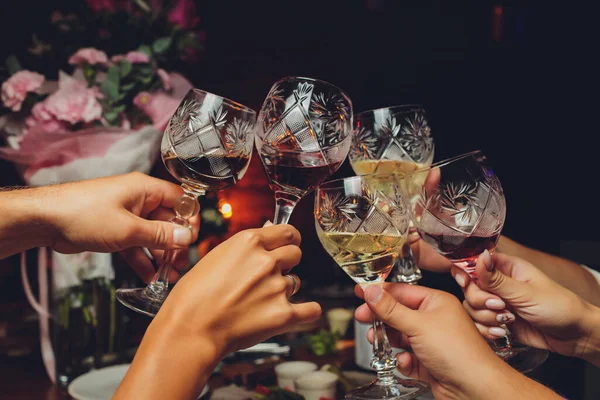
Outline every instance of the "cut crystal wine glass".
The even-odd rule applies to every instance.
[[[506,204],[504,194],[499,180],[488,164],[483,152],[477,150],[433,164],[429,167],[403,176],[404,188],[408,195],[413,222],[422,240],[470,275],[473,280],[477,283],[476,266],[478,257],[486,250],[494,252],[504,224],[506,213]],[[504,326],[507,332],[506,338],[492,341],[492,346],[498,355],[514,368],[522,372],[531,371],[544,362],[548,355],[547,351],[521,345],[511,340],[509,330]]]
[[[248,107],[220,96],[198,89],[191,89],[183,99],[168,123],[162,139],[161,154],[164,164],[173,177],[181,183],[184,193],[177,201],[174,207],[176,215],[170,222],[190,228],[188,220],[199,213],[200,209],[197,197],[203,195],[208,191],[218,191],[236,183],[242,178],[249,166],[253,147],[253,133],[256,120],[256,112]],[[177,254],[177,250],[165,251],[157,272],[151,282],[145,288],[127,289],[123,288],[116,291],[116,299],[129,308],[149,316],[155,316],[167,296],[169,287],[168,276]]]
[[[259,113],[255,138],[256,147],[275,197],[275,208],[274,225],[287,223],[296,205],[302,198],[339,169],[348,154],[351,138],[353,113],[351,100],[342,90],[329,83],[317,79],[298,77],[289,77],[276,82],[271,88]]]
[[[410,218],[408,208],[396,174],[375,174],[339,179],[324,183],[317,188],[315,196],[315,224],[318,237],[326,251],[345,272],[357,283],[365,288],[369,285],[382,285],[393,267],[407,238]],[[372,367],[377,371],[377,378],[369,384],[352,390],[346,394],[346,399],[411,399],[430,390],[428,384],[417,380],[409,380],[401,379],[394,374],[397,362],[387,337],[383,322],[373,315],[374,336]]]
[[[356,114],[354,120],[354,131],[349,156],[351,165],[356,174],[360,175],[378,173],[392,173],[405,174],[431,165],[434,157],[434,143],[423,107],[419,105],[402,105],[366,111]],[[392,279],[396,281],[415,284],[421,279],[422,275],[412,256],[411,245],[407,242],[402,250],[402,255],[396,263],[396,272]]]

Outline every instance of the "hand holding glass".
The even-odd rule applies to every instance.
[[[396,175],[378,174],[372,175],[358,176],[326,182],[317,188],[315,199],[315,223],[317,234],[324,248],[335,261],[353,280],[364,288],[368,285],[382,285],[392,269],[407,238],[409,225],[409,212]],[[373,344],[374,355],[372,366],[377,372],[377,379],[368,385],[354,389],[346,395],[346,399],[396,399],[413,398],[427,390],[429,386],[421,381],[400,379],[394,375],[396,362],[382,322],[374,317],[373,326],[375,336]]]
[[[218,191],[236,183],[243,177],[249,165],[253,146],[253,133],[256,117],[256,112],[245,106],[222,97],[197,89],[191,89],[181,102],[168,124],[163,136],[161,146],[161,156],[166,167],[174,178],[181,182],[184,194],[175,205],[174,209],[176,216],[170,221],[189,228],[189,219],[199,213],[200,208],[197,197],[205,194],[207,190]],[[176,255],[176,251],[170,250],[165,252],[156,274],[151,283],[144,288],[134,289],[117,289],[116,296],[121,303],[135,311],[151,316],[155,316],[168,294],[168,276]]]

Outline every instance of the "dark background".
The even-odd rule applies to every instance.
[[[198,87],[231,98],[258,110],[272,83],[283,76],[298,75],[323,79],[345,89],[354,102],[355,112],[395,104],[422,103],[427,111],[436,145],[436,161],[477,148],[485,152],[502,182],[507,198],[508,210],[504,234],[526,245],[558,255],[560,241],[599,240],[596,187],[597,127],[592,123],[596,113],[595,69],[592,64],[597,47],[593,33],[593,11],[565,2],[501,1],[365,0],[243,1],[223,0],[202,2],[199,9],[207,44],[199,62],[182,71]],[[1,55],[22,47],[32,28],[44,23],[49,10],[62,2],[18,2],[2,3],[0,14]],[[302,201],[291,220],[303,233],[305,255],[301,270],[302,279],[330,283],[334,278],[332,265],[316,240],[310,216],[312,197]],[[550,360],[533,375],[572,400],[583,397],[583,363],[552,355]],[[448,275],[426,274],[421,283],[457,293],[455,284]],[[0,185],[17,183],[11,165],[0,162]],[[353,174],[347,162],[335,176]],[[266,180],[259,180],[257,186],[266,188]]]

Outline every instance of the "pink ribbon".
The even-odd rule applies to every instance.
[[[27,299],[30,304],[39,315],[40,338],[42,358],[47,374],[54,385],[56,382],[56,368],[55,357],[50,337],[50,323],[51,315],[48,310],[49,298],[48,293],[49,285],[47,267],[48,269],[47,248],[41,247],[38,253],[38,268],[39,290],[39,297],[40,301],[39,304],[32,292],[30,283],[27,275],[26,252],[21,252],[21,277]]]

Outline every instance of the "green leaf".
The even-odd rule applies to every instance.
[[[120,84],[119,67],[114,65],[108,69],[105,80],[101,83],[101,91],[113,102],[119,100],[119,88]]]
[[[120,64],[120,77],[126,77],[132,70],[132,63],[128,62],[130,61],[123,60]]]
[[[146,45],[142,45],[138,48],[138,52],[139,51],[149,56],[152,56],[152,51],[150,47],[151,46]]]
[[[120,104],[122,105],[117,106],[112,109],[113,112],[121,113],[121,112],[125,111],[126,107],[124,104]]]
[[[131,82],[126,84],[125,84],[121,86],[121,91],[124,92],[128,92],[134,88],[136,84],[135,82]]]
[[[115,111],[116,110],[112,110],[104,113],[104,116],[107,121],[112,124],[112,123],[116,122],[119,116],[119,112]]]
[[[7,68],[10,75],[12,75],[21,70],[22,70],[22,68],[17,58],[13,53],[6,58],[5,63]]]
[[[172,37],[163,37],[158,39],[152,44],[152,48],[155,53],[161,54],[167,51],[171,45],[172,41]]]

